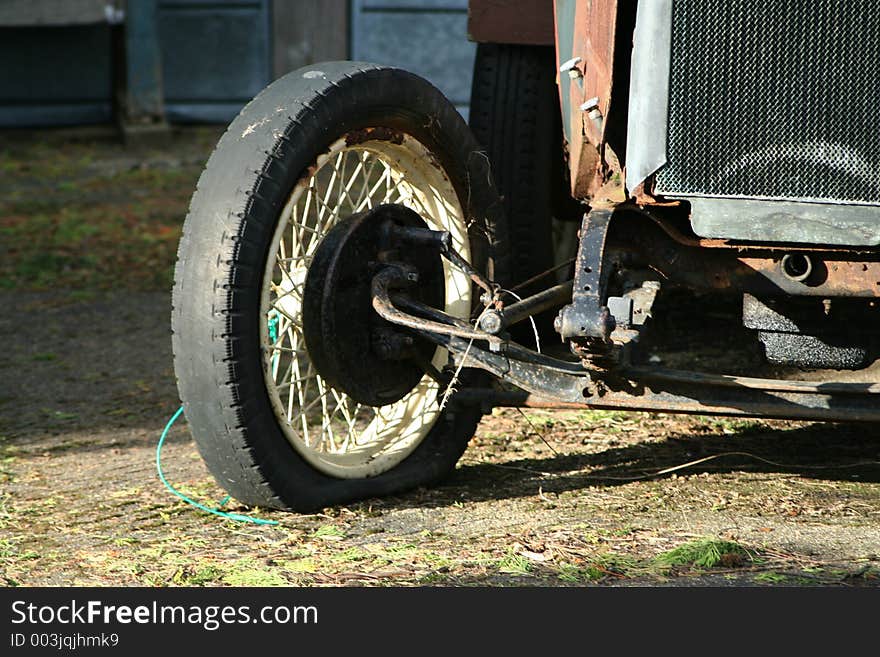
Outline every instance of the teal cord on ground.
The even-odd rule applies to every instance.
[[[182,405],[171,417],[163,430],[156,449],[156,467],[160,480],[171,493],[191,505],[205,512],[224,518],[240,522],[244,522],[262,525],[277,525],[278,521],[262,519],[240,514],[221,511],[220,508],[212,509],[191,499],[174,488],[167,480],[162,470],[161,463],[161,451],[169,431],[173,425],[183,412]],[[224,506],[229,500],[231,496],[227,496],[224,500],[220,502],[219,507]]]

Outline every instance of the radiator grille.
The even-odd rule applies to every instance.
[[[667,151],[668,164],[657,174],[657,190],[663,194],[798,200],[843,203],[880,204],[880,0],[766,0],[673,0],[672,41]]]

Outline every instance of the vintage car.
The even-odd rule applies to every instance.
[[[401,69],[356,62],[328,62],[292,72],[266,87],[232,122],[207,164],[192,200],[179,250],[173,297],[173,347],[180,395],[199,450],[218,482],[245,504],[305,511],[432,484],[454,469],[484,413],[496,406],[555,406],[837,421],[877,421],[880,407],[870,365],[878,357],[876,304],[880,283],[880,17],[875,2],[718,2],[714,0],[472,0],[469,33],[478,43],[469,124],[429,82]]]

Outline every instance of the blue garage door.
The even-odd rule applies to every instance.
[[[436,85],[456,106],[467,119],[475,45],[467,40],[467,0],[352,0],[352,59],[399,66],[425,77]]]
[[[171,121],[188,121],[229,122],[245,104],[271,81],[270,32],[270,0],[160,0],[158,17],[167,118]]]

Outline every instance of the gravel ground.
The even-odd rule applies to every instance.
[[[19,138],[3,152],[5,202],[0,200],[0,339],[5,346],[0,361],[0,585],[236,585],[867,586],[880,586],[880,441],[875,427],[583,411],[496,411],[485,418],[454,475],[438,488],[302,515],[226,506],[278,521],[274,526],[243,525],[204,514],[173,498],[158,481],[154,463],[156,440],[178,404],[170,354],[168,273],[189,194],[217,131],[184,133],[173,152],[131,155],[109,140],[85,141],[59,137]],[[224,496],[205,470],[184,424],[172,429],[163,457],[169,479],[190,495],[213,505]],[[65,221],[79,211],[96,230],[70,232]]]
[[[631,585],[878,585],[880,579],[880,444],[872,427],[750,421],[602,412],[497,411],[486,418],[455,474],[442,487],[307,515],[255,512],[279,521],[279,526],[257,528],[206,516],[169,495],[156,478],[154,459],[157,436],[177,404],[169,347],[168,296],[165,292],[103,294],[91,301],[71,303],[62,293],[4,292],[0,337],[6,345],[0,390],[2,469],[0,476],[0,575],[7,584],[42,585],[348,584]],[[209,505],[224,495],[207,473],[184,426],[173,428],[164,456],[169,479]],[[737,545],[732,560],[707,568],[687,563],[664,567],[661,556],[679,546],[700,543]],[[718,454],[726,455],[658,478],[649,473]]]

